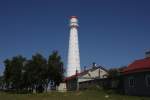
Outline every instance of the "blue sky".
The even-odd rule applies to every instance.
[[[150,5],[149,7],[150,1],[148,0],[0,0],[0,72],[2,73],[4,69],[3,61],[7,58],[20,54],[30,59],[32,55],[37,52],[42,53],[46,58],[54,50],[58,50],[61,55],[66,67],[69,36],[69,16],[75,15],[78,16],[80,28],[79,29],[79,39],[81,62],[81,66],[90,65],[93,61],[101,65],[106,66],[106,68],[123,66],[127,65],[136,59],[144,58],[144,52],[150,49]]]

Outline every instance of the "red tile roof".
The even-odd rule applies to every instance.
[[[77,16],[72,16],[69,18],[77,18]]]
[[[123,70],[123,72],[124,74],[137,72],[141,72],[150,70],[150,57],[148,58],[146,58],[134,61],[134,62],[128,65],[128,67]]]

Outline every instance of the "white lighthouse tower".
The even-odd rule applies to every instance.
[[[68,57],[67,72],[67,77],[72,76],[70,75],[75,75],[77,71],[79,73],[81,69],[80,68],[80,60],[79,51],[78,36],[78,20],[76,16],[71,16],[70,21],[70,33],[69,44]]]

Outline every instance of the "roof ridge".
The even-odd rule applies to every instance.
[[[123,72],[125,73],[128,72],[132,73],[136,71],[134,70],[138,71],[142,71],[144,69],[150,69],[150,58],[142,58],[144,59],[140,59],[136,60],[129,64],[127,68],[125,68]]]

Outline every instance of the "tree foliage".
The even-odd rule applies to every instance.
[[[43,89],[46,83],[47,75],[47,62],[45,58],[40,54],[37,54],[32,56],[32,60],[28,60],[25,66],[25,67],[24,71],[25,69],[24,76],[25,82],[27,86],[26,87],[30,88],[30,90],[36,89],[34,90],[39,91],[41,91],[39,92],[43,91]]]
[[[112,68],[108,70],[109,76],[110,78],[114,78],[120,76],[123,69],[127,67],[125,66],[117,68]]]
[[[5,88],[8,89],[19,91],[22,90],[31,91],[36,90],[37,92],[41,92],[45,89],[47,88],[48,84],[49,81],[52,80],[55,82],[55,85],[59,85],[63,78],[63,63],[61,60],[61,58],[57,51],[55,51],[49,56],[48,60],[44,58],[41,54],[38,53],[32,56],[32,59],[27,60],[25,57],[20,56],[16,56],[11,59],[6,59],[4,62],[5,67],[4,74],[3,79],[4,77]]]
[[[61,61],[61,57],[59,55],[57,51],[55,51],[49,56],[48,63],[48,73],[49,71],[48,76],[49,81],[52,80],[57,84],[54,85],[57,85],[62,81],[63,77],[64,70],[63,67],[63,62]]]
[[[24,57],[20,56],[15,56],[17,57],[13,57],[10,61],[9,59],[5,60],[5,68],[4,75],[5,77],[4,78],[7,85],[6,85],[8,89],[11,85],[11,88],[19,90],[17,89],[21,89],[22,82],[23,78],[22,75],[23,77],[22,72],[23,66],[25,59]]]

